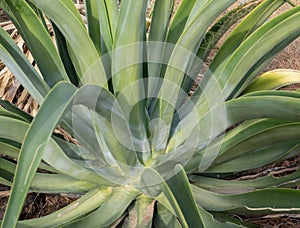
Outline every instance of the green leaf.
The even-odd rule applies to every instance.
[[[252,82],[243,92],[244,94],[257,91],[263,90],[278,89],[280,88],[291,84],[300,83],[300,71],[292,70],[273,70],[275,71],[270,71],[263,74]]]
[[[159,44],[154,45],[150,43],[149,52],[151,58],[151,48],[159,50],[159,46],[164,47],[161,52],[161,56],[154,56],[155,61],[160,58],[163,60],[158,63],[162,62],[166,64],[169,60],[172,54],[174,47],[172,44],[176,44],[184,29],[192,9],[195,4],[196,0],[182,0],[179,6],[175,13],[174,17],[170,21],[169,29],[167,34],[166,41],[167,46],[164,44]],[[160,73],[159,77],[163,78],[166,70],[167,66],[163,65],[160,70],[160,67],[154,68],[153,73],[151,67],[150,63],[149,75],[156,77],[156,73]],[[160,83],[157,82],[152,85],[150,84],[151,87],[161,87]],[[152,101],[151,106],[151,113],[153,106],[155,101]],[[157,6],[161,1],[156,1]],[[153,37],[149,37],[150,42]],[[155,16],[154,18],[151,20],[155,20]],[[156,32],[155,30],[155,34],[157,34]],[[155,97],[157,96],[155,93]],[[151,35],[151,29],[150,32]],[[153,114],[156,115],[158,114]]]
[[[233,122],[237,123],[237,120],[244,120],[248,119],[269,117],[270,118],[286,118],[299,119],[297,103],[299,102],[299,93],[295,92],[271,91],[265,94],[253,93],[252,92],[251,96],[245,96],[238,99],[233,100],[226,103],[228,114],[228,119],[230,124],[237,116],[238,118]],[[245,116],[241,119],[241,114]]]
[[[181,165],[177,165],[174,169],[174,176],[167,180],[167,183],[175,198],[178,203],[185,218],[187,222],[189,227],[203,227],[205,226],[205,222],[198,209],[191,191],[189,182],[184,170],[182,166]]]
[[[299,213],[300,210],[299,205],[299,196],[300,192],[298,190],[288,189],[267,189],[250,192],[246,193],[238,194],[229,194],[225,195],[211,192],[192,185],[192,189],[196,202],[206,210],[220,212],[232,213],[260,215],[278,213]]]
[[[40,218],[22,221],[18,222],[17,226],[22,228],[23,227],[42,227],[40,228],[47,227],[59,227],[68,223],[79,217],[83,216],[93,211],[99,207],[111,196],[112,192],[112,188],[107,188],[99,187],[93,189],[75,201],[63,208],[49,215]]]
[[[43,76],[49,87],[53,87],[57,82],[64,80],[69,81],[68,77],[65,71],[62,63],[57,52],[49,34],[40,20],[33,10],[28,4],[25,0],[6,0],[6,4],[10,9],[10,13],[14,14],[12,20],[18,20],[15,24],[29,48]]]
[[[211,52],[215,49],[217,44],[220,40],[232,26],[240,20],[255,8],[260,3],[257,1],[250,1],[232,9],[227,13],[223,16],[214,24],[211,27],[206,33],[204,38],[198,50],[197,55],[198,58],[195,58],[191,67],[191,68],[185,77],[182,87],[182,89],[187,93],[183,95],[185,95],[189,93],[193,84],[196,80],[199,73],[203,67],[204,62],[210,62],[208,58]],[[224,46],[222,44],[221,48]],[[198,92],[200,91],[195,90]]]
[[[143,41],[144,37],[145,25],[145,14],[147,2],[146,0],[137,1],[131,0],[123,0],[121,4],[121,8],[119,14],[114,40],[114,49],[112,63],[112,76],[114,91],[117,96],[128,85],[132,83],[141,78],[142,71],[141,66],[143,55],[143,45],[138,43]],[[132,96],[139,96],[139,90],[131,91]],[[130,49],[130,58],[128,58],[128,52]],[[130,46],[124,47],[126,45]]]
[[[230,56],[247,37],[267,20],[269,16],[277,10],[286,1],[282,0],[275,0],[277,1],[269,0],[264,1],[250,13],[246,16],[244,20],[232,31],[219,50],[216,55],[213,59],[213,61],[210,65],[210,70],[213,71],[218,67],[224,63],[226,63],[226,61]]]
[[[154,208],[154,204],[155,202],[153,198],[144,195],[140,195],[135,201],[131,208],[129,209],[129,213],[127,218],[125,220],[123,226],[126,227],[133,227],[150,228],[152,227],[152,223]]]
[[[41,164],[41,168],[54,172],[64,173],[65,175],[84,181],[88,181],[97,184],[110,185],[114,186],[115,184],[109,181],[95,173],[84,168],[80,165],[71,160],[58,145],[53,139],[50,139],[49,143],[48,143],[44,152],[43,159],[45,162],[53,167],[52,169],[47,166]],[[28,123],[12,118],[0,116],[0,122],[1,126],[0,131],[0,139],[2,138],[14,141],[18,143],[22,143],[29,125]]]
[[[12,188],[12,191],[4,217],[2,226],[14,227],[16,225],[18,217],[22,209],[22,205],[25,200],[26,195],[28,191],[36,170],[42,158],[45,147],[56,125],[72,100],[72,97],[76,90],[71,84],[62,82],[55,86],[46,98],[29,128],[22,146],[14,180]]]
[[[64,36],[67,42],[70,46],[69,50],[72,61],[78,75],[80,82],[84,84],[88,83],[97,84],[103,87],[107,87],[107,80],[104,68],[100,58],[100,56],[96,48],[88,34],[85,27],[80,15],[77,10],[72,1],[68,0],[48,1],[31,0],[33,3],[49,17],[61,32]]]
[[[263,148],[264,146],[271,145],[277,142],[283,142],[289,140],[294,140],[298,139],[298,134],[300,134],[297,129],[299,126],[300,122],[281,120],[268,119],[265,119],[254,122],[250,122],[250,124],[246,122],[231,131],[225,136],[219,151],[218,157],[215,163],[228,161],[240,156],[241,155],[250,151],[255,151],[260,148]],[[279,132],[277,132],[282,130],[287,133],[285,135],[279,136]],[[291,145],[295,145],[294,141]],[[287,144],[285,148],[289,148]]]
[[[229,98],[234,97],[246,87],[253,78],[248,78],[249,74],[248,71],[252,69],[252,67],[258,67],[257,63],[262,64],[267,57],[267,55],[274,56],[275,54],[274,50],[279,51],[300,35],[300,26],[298,22],[300,17],[300,7],[296,7],[281,14],[259,28],[241,44],[237,50],[232,54],[228,61],[213,72],[223,90],[223,94],[225,98]],[[251,53],[251,58],[249,57],[249,53]],[[268,42],[264,41],[268,40]]]
[[[136,1],[134,0],[124,0],[121,4],[115,35],[112,57],[112,79],[114,92],[125,115],[129,120],[130,124],[129,124],[132,135],[140,142],[136,144],[136,150],[142,152],[139,157],[141,162],[144,163],[148,162],[151,158],[150,147],[148,140],[147,131],[145,121],[146,112],[145,105],[145,94],[143,82],[144,81],[138,80],[143,78],[143,71],[142,66],[144,55],[144,39],[146,26],[145,13],[147,4],[147,0]],[[131,53],[129,58],[127,53]]]
[[[203,80],[200,84],[196,92],[192,95],[192,100],[201,104],[204,98],[198,95],[201,94],[209,99],[220,99],[220,97],[215,96],[218,90],[222,89],[222,99],[230,99],[239,95],[254,79],[265,64],[281,50],[299,36],[300,29],[296,26],[299,26],[298,20],[300,7],[296,7],[281,14],[266,23],[260,27],[254,32],[231,54],[229,59],[222,64],[216,65],[218,67],[212,71],[207,71],[207,75],[203,76],[208,80]],[[216,84],[213,79],[217,79],[218,83]],[[268,39],[268,43],[264,41]],[[249,53],[251,53],[251,57],[249,57]]]
[[[68,192],[79,193],[86,192],[90,190],[96,186],[84,181],[80,181],[66,176],[61,174],[52,174],[36,173],[32,182],[30,186],[30,191],[40,192],[45,193],[51,194],[64,193],[70,193]],[[3,179],[4,176],[2,171],[6,171],[8,175],[5,180],[9,181],[9,186],[11,185],[14,175],[16,167],[16,164],[13,163],[4,159],[0,158],[1,170],[0,175]]]
[[[67,176],[83,181],[87,181],[94,184],[105,186],[115,186],[116,184],[115,183],[108,180],[104,177],[97,173],[86,168],[81,164],[76,162],[69,158],[59,146],[53,139],[50,139],[49,143],[48,143],[44,152],[43,159],[44,161],[52,167],[57,170],[57,172],[65,174]]]
[[[197,55],[201,60],[206,61],[210,53],[215,47],[217,43],[230,28],[233,25],[246,16],[255,8],[256,8],[259,3],[260,2],[255,0],[253,1],[247,2],[232,9],[218,20],[209,30],[206,34],[204,39],[199,48]],[[223,46],[222,44],[221,48],[225,48]],[[231,35],[233,33],[230,33],[230,37]]]
[[[123,186],[125,187],[116,187],[112,189],[111,196],[105,201],[103,203],[98,209],[79,220],[69,224],[65,227],[77,227],[79,228],[83,226],[104,227],[108,227],[114,223],[118,218],[120,218],[132,201],[134,200],[138,193],[136,189]],[[114,208],[114,210],[110,209]]]
[[[148,75],[151,79],[151,77],[160,77],[160,73],[162,65],[161,64],[163,61],[163,52],[165,45],[164,41],[166,40],[167,33],[173,6],[174,4],[174,0],[164,0],[162,1],[156,1],[154,7],[149,36],[147,45],[148,65]],[[154,91],[159,86],[157,82],[150,79],[149,91]],[[167,50],[169,47],[167,45]]]
[[[141,182],[143,190],[149,195],[155,197],[156,197],[162,192],[163,192],[165,197],[167,198],[169,203],[174,211],[180,222],[183,228],[184,227],[188,227],[188,224],[178,203],[176,199],[171,190],[163,178],[153,169],[148,168],[150,169],[145,169],[141,177]]]
[[[38,103],[41,104],[44,98],[49,90],[49,86],[47,84],[40,76],[29,62],[22,52],[15,43],[1,26],[0,31],[0,36],[1,40],[0,45],[0,52],[1,60],[10,70]]]
[[[201,5],[197,8],[195,3],[193,15],[190,16],[186,26],[179,39],[171,56],[165,73],[163,82],[158,97],[158,104],[155,106],[153,118],[159,117],[164,121],[167,126],[171,125],[173,117],[174,109],[181,87],[181,85],[184,79],[185,73],[189,71],[189,67],[191,67],[191,62],[194,58],[200,44],[204,37],[206,30],[219,14],[223,12],[234,0],[228,0],[216,2],[215,1],[197,2]]]
[[[134,147],[130,133],[128,123],[123,113],[119,103],[111,93],[103,88],[93,85],[86,85],[79,90],[75,97],[73,105],[74,114],[75,114],[73,121],[74,121],[73,127],[76,132],[75,137],[81,137],[83,138],[78,140],[85,146],[92,151],[99,151],[103,155],[100,155],[105,161],[107,150],[117,163],[127,165],[134,166],[138,164],[137,158],[134,152]],[[76,110],[77,106],[83,106],[90,110],[89,112],[83,113],[82,109]],[[89,137],[84,137],[85,135],[89,135]],[[91,132],[84,134],[90,130]],[[90,144],[89,140],[93,140]]]
[[[299,150],[300,140],[292,140],[286,139],[286,142],[282,142],[281,139],[275,139],[271,138],[275,134],[272,132],[266,132],[263,134],[269,134],[269,137],[265,136],[266,137],[258,136],[257,142],[258,140],[258,146],[250,148],[244,151],[238,156],[230,161],[226,161],[209,168],[206,172],[213,172],[222,173],[233,172],[251,169],[258,168],[272,163],[277,162],[291,156],[289,155],[295,155],[299,154]],[[251,139],[241,144],[242,145],[249,145],[256,140]],[[266,141],[265,146],[262,146],[259,140],[262,140],[264,137]],[[240,144],[236,147],[241,148]],[[281,128],[281,130],[286,130],[285,128]],[[227,157],[225,154],[222,158]]]
[[[17,114],[12,112],[5,109],[1,106],[0,107],[0,115],[4,117],[9,117],[17,119],[21,121],[26,121],[26,119],[25,119],[21,116]],[[3,101],[4,106],[6,102],[7,101],[1,100],[0,101],[0,105],[3,105],[1,104]],[[8,104],[10,104],[8,100],[7,103]],[[13,106],[12,104],[11,106]]]
[[[99,35],[101,34],[99,41],[101,41],[101,53],[104,54],[108,52],[111,52],[113,47],[115,37],[115,32],[117,24],[118,14],[118,9],[117,2],[113,0],[106,0],[102,1],[96,1],[98,12],[98,20],[100,31],[99,30]],[[105,56],[105,58],[108,58],[108,56]],[[108,53],[109,56],[111,53]]]
[[[19,154],[19,150],[21,149],[15,147],[11,145],[6,143],[0,142],[0,153],[1,155],[5,155],[15,158],[17,158]]]
[[[199,213],[201,213],[202,218],[205,225],[205,227],[223,228],[227,228],[242,227],[247,227],[242,225],[241,226],[241,222],[238,220],[234,220],[228,219],[225,221],[220,222],[214,218],[214,216],[202,208],[198,205]],[[250,226],[246,226],[248,227]]]
[[[213,192],[225,194],[235,194],[248,192],[261,189],[268,188],[281,188],[285,187],[288,188],[296,186],[300,181],[299,177],[300,171],[297,171],[293,173],[282,177],[267,176],[248,180],[226,180],[208,177],[202,176],[193,175],[189,176],[189,180],[195,185],[199,187]]]
[[[71,58],[68,48],[68,43],[67,43],[65,38],[61,32],[54,23],[50,24],[52,25],[53,30],[57,48],[60,56],[64,65],[66,72],[67,73],[70,80],[75,86],[78,86],[79,82],[78,81],[77,74],[73,64]]]
[[[154,214],[154,218],[153,223],[155,227],[159,228],[172,227],[177,228],[181,228],[181,226],[175,215],[172,214],[169,210],[159,203],[157,203],[156,208],[156,213]]]
[[[11,104],[9,101],[1,100],[0,101],[0,105],[10,112],[11,112],[22,118],[22,120],[23,120],[30,123],[32,121],[33,117],[31,115],[15,106],[16,105]],[[2,116],[2,113],[1,114]]]
[[[85,0],[84,2],[86,13],[87,22],[88,30],[89,35],[94,44],[98,50],[102,50],[100,48],[101,44],[100,29],[100,20],[98,20],[98,15],[97,2],[100,2],[98,1],[93,1]]]
[[[29,124],[25,122],[18,119],[4,116],[0,116],[0,122],[1,126],[0,131],[0,138],[8,139],[19,143],[23,143],[22,142],[27,131],[28,127]]]
[[[221,134],[227,129],[245,120],[261,118],[271,118],[299,120],[299,112],[298,107],[300,107],[298,103],[299,101],[299,93],[295,92],[273,91],[269,91],[267,92],[260,92],[252,93],[246,96],[226,102],[224,108],[224,105],[214,108],[209,112],[199,119],[198,128],[194,125],[191,129],[202,129],[202,136],[205,132],[211,140],[215,138],[220,134]],[[184,139],[189,137],[189,132],[193,134],[192,130],[186,132],[186,127],[188,131],[189,129],[190,120],[195,118],[191,115],[186,117],[182,120],[182,129],[178,127],[178,132],[174,132],[174,142],[173,144],[176,149]],[[202,154],[195,153],[194,158],[190,160],[188,165],[185,167],[188,171],[192,167],[199,169],[199,163],[202,158]],[[210,150],[210,145],[206,150],[207,142],[204,140],[198,140],[198,151],[205,150],[203,151]],[[219,142],[212,144],[217,153],[211,153],[213,161],[220,150],[217,149],[222,145],[222,134]],[[180,136],[180,141],[176,143],[176,133]],[[186,133],[183,137],[181,132]],[[294,129],[291,125],[290,127]]]
[[[180,4],[178,9],[175,14],[170,26],[169,31],[167,35],[167,43],[171,43],[175,44],[182,33],[183,29],[184,30],[187,20],[194,5],[196,1],[197,0],[182,0]]]

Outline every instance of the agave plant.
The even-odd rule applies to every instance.
[[[288,70],[271,71],[257,77],[271,59],[280,51],[300,35],[300,6],[295,6],[272,19],[268,18],[287,1],[277,0],[251,1],[223,13],[236,0],[183,0],[174,14],[174,0],[156,0],[151,14],[146,14],[148,0],[122,0],[120,4],[114,0],[85,1],[85,19],[81,16],[71,0],[1,0],[0,5],[7,13],[23,38],[39,69],[34,68],[20,49],[4,30],[0,29],[0,57],[40,106],[35,118],[5,101],[1,101],[0,118],[0,183],[11,187],[11,194],[1,227],[116,227],[220,227],[249,225],[231,217],[230,214],[260,215],[274,213],[300,213],[300,191],[288,188],[299,184],[300,170],[279,179],[271,176],[245,181],[229,180],[225,177],[235,173],[256,168],[297,155],[300,151],[300,91],[281,91],[276,89],[292,83],[300,83],[300,72]],[[81,195],[76,201],[49,215],[37,219],[17,221],[28,191],[51,193],[75,193]],[[216,44],[232,25],[238,23],[214,55]]]

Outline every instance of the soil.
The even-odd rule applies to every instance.
[[[51,213],[67,205],[77,199],[69,195],[34,193],[29,193],[23,208],[20,219],[29,219],[41,217]],[[300,165],[300,156],[298,156],[278,163],[269,165],[262,168],[236,174],[230,178],[233,179],[252,179],[263,176],[270,175],[280,176],[289,174],[299,169]],[[300,227],[300,215],[284,214],[282,215],[270,215],[261,217],[233,216],[234,217],[244,221],[253,223],[263,227]],[[300,70],[300,37],[279,54],[274,59],[267,68],[267,70],[281,68],[287,68]],[[10,188],[2,185],[0,185],[0,218],[2,220],[10,192]],[[21,97],[24,90],[22,87],[18,87],[19,91],[15,93],[15,95],[11,100],[16,102]],[[8,19],[0,9],[0,22],[7,21]],[[36,104],[26,111],[33,113],[37,108]],[[3,84],[0,76],[0,90]],[[294,2],[300,5],[300,1],[298,0]],[[300,189],[300,186],[296,186],[295,189]],[[176,1],[177,6],[180,0]],[[28,101],[27,96],[24,100]],[[80,1],[75,1],[76,3],[80,3]],[[285,10],[284,6],[281,10]],[[24,108],[27,105],[23,105]]]

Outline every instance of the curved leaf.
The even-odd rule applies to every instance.
[[[228,37],[221,46],[209,67],[212,72],[221,65],[226,62],[226,61],[230,56],[247,37],[267,20],[269,16],[271,16],[279,7],[286,2],[283,0],[266,0],[259,5],[243,19],[241,23],[239,23],[237,27],[232,31]]]
[[[142,175],[141,177],[141,181],[143,188],[144,192],[145,191],[151,196],[155,197],[162,192],[164,193],[165,198],[167,198],[169,203],[172,207],[182,226],[183,227],[188,227],[188,224],[178,203],[170,188],[169,187],[162,177],[153,169],[146,169]]]
[[[123,226],[126,227],[133,227],[150,228],[152,227],[152,223],[154,208],[154,202],[155,204],[154,198],[143,195],[139,195],[141,196],[137,197],[134,203],[130,209],[129,207],[129,212],[128,216],[125,220]]]
[[[231,194],[225,195],[211,192],[192,185],[192,189],[196,202],[205,209],[211,211],[216,211],[230,213],[248,214],[260,215],[276,213],[299,213],[300,211],[299,205],[300,201],[299,192],[298,190],[288,189],[267,189],[250,192],[246,193],[238,194]]]
[[[279,89],[280,88],[291,84],[300,83],[300,71],[292,70],[275,70],[273,71],[267,72],[263,74],[252,82],[243,92],[244,94],[261,90]]]
[[[174,170],[174,176],[167,180],[167,183],[180,207],[187,222],[189,227],[204,227],[205,222],[202,217],[198,209],[191,191],[189,182],[184,170],[182,166],[178,165],[177,165]]]
[[[159,228],[172,227],[176,228],[180,228],[182,227],[177,219],[175,215],[172,214],[169,210],[159,203],[157,203],[156,208],[156,213],[154,214],[154,218],[153,223],[155,227]]]
[[[99,207],[110,197],[112,192],[112,188],[102,188],[101,187],[93,189],[75,201],[63,208],[49,215],[40,218],[22,221],[18,222],[18,227],[39,227],[44,228],[49,227],[56,227],[64,225],[71,221],[92,211]]]
[[[4,217],[2,225],[4,226],[13,227],[16,225],[18,216],[21,212],[22,206],[36,170],[42,158],[46,143],[49,139],[56,125],[72,100],[72,98],[76,90],[71,84],[62,82],[55,86],[46,98],[39,110],[39,111],[29,128],[26,134],[26,136],[21,149],[14,182],[13,181],[12,191]]]
[[[104,68],[100,58],[100,56],[96,48],[88,34],[79,14],[72,1],[68,0],[49,1],[29,0],[32,2],[49,17],[61,32],[64,36],[67,42],[70,47],[70,55],[77,73],[80,81],[84,84],[88,83],[97,84],[103,87],[107,87],[107,80]]]
[[[33,10],[28,4],[25,0],[6,0],[6,3],[10,10],[9,13],[14,14],[12,19],[18,21],[15,24],[21,33],[33,56],[43,76],[49,87],[53,87],[56,83],[63,80],[65,81],[69,81],[68,77],[54,45],[48,32],[38,17]]]
[[[95,211],[79,220],[69,224],[65,227],[77,227],[79,228],[83,226],[96,227],[108,227],[112,224],[125,212],[127,208],[137,195],[139,193],[135,189],[128,187],[117,187],[112,189],[111,196]],[[114,208],[114,210],[110,209]]]
[[[300,170],[286,176],[282,177],[267,176],[249,180],[226,180],[208,177],[203,176],[199,176],[193,175],[189,176],[190,181],[195,185],[199,187],[213,192],[225,194],[235,194],[248,192],[261,189],[268,188],[277,188],[281,187],[281,188],[285,187],[287,188],[296,186],[300,181]]]
[[[11,71],[17,78],[21,83],[29,92],[34,99],[40,104],[41,104],[50,88],[44,80],[40,76],[29,62],[22,52],[1,26],[0,29],[0,35],[1,39],[0,46],[0,52],[1,60]]]
[[[66,176],[61,174],[52,174],[36,173],[30,186],[30,191],[40,192],[45,193],[51,194],[60,193],[70,193],[68,192],[79,193],[86,192],[90,190],[96,186],[84,181],[80,181]],[[0,158],[1,169],[0,174],[1,172],[1,177],[4,177],[3,172],[4,170],[9,174],[9,178],[5,178],[8,182],[7,186],[8,184],[10,187],[14,176],[16,165],[13,163],[4,159]]]

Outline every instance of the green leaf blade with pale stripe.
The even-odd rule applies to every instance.
[[[6,1],[7,5],[10,9],[10,13],[14,14],[12,19],[17,21],[16,25],[23,37],[37,63],[42,74],[49,87],[53,87],[57,82],[62,81],[69,81],[69,80],[53,43],[48,32],[38,17],[34,12],[32,8],[27,4],[25,0],[16,1],[10,0]],[[22,8],[22,10],[18,9]]]
[[[5,213],[2,226],[16,226],[18,216],[21,212],[22,206],[34,175],[43,155],[45,148],[45,144],[50,137],[55,127],[72,99],[71,98],[76,91],[74,87],[67,83],[59,83],[50,93],[41,107],[38,113],[27,132],[24,142],[21,149],[19,160],[16,171],[14,184],[13,184],[11,196]],[[48,113],[52,113],[50,117]]]

